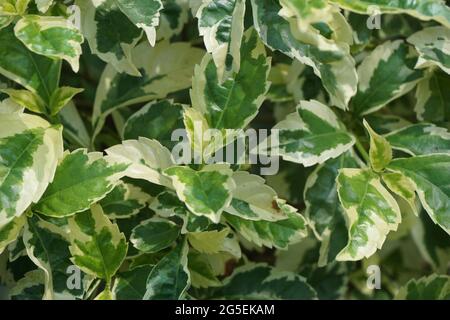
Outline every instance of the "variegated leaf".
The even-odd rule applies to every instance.
[[[117,72],[115,68],[110,64],[107,65],[101,77],[99,86],[98,86],[95,99],[92,121],[95,128],[94,135],[95,137],[104,125],[105,118],[115,110],[135,104],[166,97],[170,93],[175,92],[190,87],[195,64],[199,63],[203,55],[204,51],[200,49],[192,47],[189,43],[180,42],[170,43],[167,41],[163,41],[153,48],[146,42],[140,44],[130,52],[130,54],[136,66],[140,71],[141,77],[134,77],[127,74]]]
[[[336,259],[339,261],[353,261],[362,259],[366,257],[370,257],[376,250],[381,248],[389,232],[397,230],[398,225],[401,221],[401,214],[397,203],[393,197],[385,188],[381,183],[380,179],[372,171],[365,169],[341,169],[337,178],[337,189],[340,201],[344,209],[347,222],[349,240],[346,247],[339,253]]]
[[[159,23],[160,12],[163,8],[162,0],[115,0],[115,2],[120,9],[129,19],[132,22],[139,28],[142,28],[146,34],[148,40],[151,45],[154,46],[156,41],[156,28]]]
[[[228,165],[208,165],[204,167],[198,172],[188,167],[174,166],[163,171],[166,176],[171,178],[179,199],[184,202],[191,212],[199,216],[205,216],[215,223],[219,222],[223,210],[230,205],[232,198],[232,193],[236,186],[232,178],[232,171]]]
[[[442,24],[447,27],[450,27],[450,10],[442,0],[425,0],[408,2],[410,1],[386,0],[329,0],[330,2],[335,3],[345,9],[364,14],[370,14],[370,7],[377,7],[382,13],[395,14],[402,14],[404,13],[425,21],[434,20]]]
[[[63,59],[69,62],[74,72],[78,72],[79,66],[79,57],[81,54],[81,45],[84,39],[79,30],[74,27],[66,20],[60,17],[53,17],[33,15],[27,15],[18,21],[14,28],[14,32],[17,38],[30,50],[38,54],[46,56],[50,58]]]
[[[28,219],[24,232],[23,239],[28,255],[31,259],[45,274],[45,288],[44,299],[70,299],[81,298],[84,293],[83,279],[80,279],[80,288],[69,288],[68,284],[71,275],[69,267],[73,265],[70,260],[71,255],[69,249],[70,243],[67,232],[63,229],[49,222],[43,220],[36,216]]]
[[[180,226],[168,220],[155,217],[144,221],[134,228],[130,238],[130,240],[134,247],[143,252],[152,253],[160,251],[171,246],[176,241],[180,234]]]
[[[340,169],[347,168],[360,168],[360,161],[353,152],[347,152],[335,159],[330,159],[318,166],[308,177],[304,190],[304,196],[306,208],[305,215],[317,238],[321,240],[321,244],[319,265],[324,265],[335,259],[337,254],[344,248],[348,240],[347,230],[345,225],[344,210],[339,201],[337,192],[336,179]]]
[[[433,221],[450,234],[450,189],[448,183],[450,176],[450,154],[433,154],[401,159],[394,159],[387,168],[395,172],[400,172],[414,183],[416,191],[423,206],[430,216]]]
[[[130,117],[128,119],[124,126],[123,133],[124,139],[137,139],[140,137],[144,137],[157,140],[165,147],[170,148],[174,146],[174,143],[171,138],[174,131],[183,127],[182,105],[175,103],[171,100],[163,100],[156,102],[150,102]]]
[[[38,95],[44,102],[49,103],[52,94],[58,86],[61,64],[61,60],[47,58],[47,57],[30,52],[26,46],[18,39],[14,35],[13,26],[0,29],[0,73],[10,79],[18,83],[27,89]]]
[[[225,213],[224,216],[226,222],[231,225],[236,232],[247,240],[259,246],[264,246],[270,248],[286,249],[288,245],[300,242],[304,238],[307,236],[306,220],[300,214],[293,210],[287,214],[287,218],[282,220],[274,221],[253,221],[245,219]]]
[[[143,33],[121,10],[117,0],[106,0],[92,1],[76,0],[75,3],[80,9],[81,13],[81,30],[86,40],[88,41],[91,52],[95,54],[104,61],[111,64],[111,68],[115,68],[119,72],[124,72],[136,76],[140,75],[138,68],[134,63],[131,52],[141,38]]]
[[[369,152],[370,162],[372,167],[374,171],[379,172],[383,170],[390,162],[392,159],[392,148],[388,140],[382,136],[376,133],[370,126],[366,120],[364,120],[363,123],[370,137],[370,148]]]
[[[18,238],[21,231],[26,221],[26,217],[27,216],[23,215],[14,219],[2,226],[0,226],[0,254],[3,253],[3,252],[8,245],[13,242]]]
[[[138,267],[134,268],[130,271],[119,273],[116,277],[112,292],[116,300],[142,300],[145,294],[146,290],[146,282],[149,275],[153,267],[154,266],[148,265]]]
[[[176,193],[172,191],[164,191],[157,196],[151,203],[150,208],[159,216],[166,218],[175,216],[183,220],[183,224],[181,230],[181,234],[185,234],[189,232],[197,232],[204,231],[210,226],[211,222],[207,217],[203,216],[198,216],[189,211],[183,202],[179,200],[179,199]]]
[[[210,263],[207,256],[194,251],[190,251],[188,257],[188,267],[191,278],[192,286],[198,288],[217,287],[221,285],[221,281],[217,277],[214,272],[213,268]]]
[[[21,113],[6,113],[1,115],[0,120],[0,227],[21,214],[33,203],[38,202],[55,174],[58,161],[63,154],[62,128],[50,126],[48,122],[37,116]]]
[[[38,300],[42,299],[44,295],[45,285],[45,275],[43,271],[38,269],[27,272],[21,280],[19,280],[11,290],[10,294],[11,300]]]
[[[318,163],[322,163],[331,158],[335,158],[351,148],[355,142],[354,138],[344,127],[330,108],[314,100],[310,101],[301,101],[297,108],[297,112],[290,114],[282,121],[277,124],[274,129],[279,130],[279,144],[271,147],[276,147],[279,154],[285,160],[303,164],[305,166],[311,166]]]
[[[163,0],[163,9],[161,10],[160,23],[157,29],[157,40],[166,39],[170,39],[175,36],[180,34],[183,30],[184,25],[189,21],[189,6],[192,0]]]
[[[225,241],[230,231],[229,227],[224,227],[220,225],[221,228],[215,228],[211,230],[207,230],[199,232],[194,232],[188,233],[187,238],[191,246],[195,249],[201,253],[211,254],[227,250],[224,250]]]
[[[189,287],[191,282],[190,279],[190,275],[187,264],[188,246],[186,241],[182,241],[170,252],[157,263],[149,274],[146,284],[146,291],[143,300],[177,300],[181,298]]]
[[[416,204],[415,185],[411,180],[400,173],[385,173],[381,176],[384,183],[390,191],[397,195],[405,201],[406,201],[410,208],[412,212],[416,215],[418,215],[418,209]]]
[[[106,280],[107,285],[106,290],[109,290],[109,286],[111,279],[120,267],[126,255],[128,246],[124,234],[120,232],[116,224],[113,224],[103,212],[102,208],[98,205],[93,205],[90,210],[77,214],[69,219],[69,225],[71,246],[69,248],[72,255],[72,261],[83,271],[96,277]]]
[[[350,54],[348,44],[334,41],[320,35],[318,31],[302,31],[298,26],[298,19],[291,17],[286,19],[278,14],[282,8],[278,1],[274,0],[260,1],[252,0],[253,15],[255,26],[260,36],[266,44],[270,48],[281,52],[294,59],[296,59],[314,69],[314,73],[322,79],[323,85],[330,95],[333,104],[345,110],[350,99],[356,93],[357,79],[354,61]]]
[[[419,216],[419,221],[412,227],[411,233],[413,240],[422,256],[432,267],[436,272],[445,272],[447,266],[450,261],[450,238],[447,233],[435,224],[424,209],[421,209]]]
[[[286,210],[285,205],[277,196],[276,192],[270,187],[265,184],[265,180],[262,178],[244,171],[235,171],[232,177],[236,186],[236,188],[233,193],[233,199],[229,207],[224,210],[227,212],[245,219],[258,221],[261,220],[271,221],[282,220],[286,218]]]
[[[447,275],[440,275],[434,274],[427,277],[423,277],[417,280],[415,279],[410,280],[406,285],[401,288],[395,297],[396,300],[450,300],[450,277]]]
[[[428,73],[426,77],[418,83],[416,94],[416,100],[415,111],[419,120],[424,121],[439,122],[450,121],[450,90],[446,90],[450,85],[450,76],[441,71],[435,70],[432,72]]]
[[[49,186],[40,200],[33,208],[34,211],[53,217],[66,217],[86,210],[93,204],[102,199],[115,187],[127,169],[128,165],[121,163],[116,164],[99,152],[88,153],[86,149],[79,149],[71,153],[67,153],[57,168],[54,180]]]
[[[202,114],[206,119],[209,127],[219,129],[240,129],[246,127],[249,122],[256,116],[260,107],[264,100],[269,88],[269,84],[267,81],[270,69],[270,61],[266,56],[264,45],[260,42],[257,34],[252,28],[246,31],[240,47],[240,64],[239,71],[233,74],[222,82],[220,76],[218,68],[215,64],[210,54],[205,55],[200,65],[195,68],[191,93],[192,106]],[[255,82],[255,78],[260,80]]]
[[[386,138],[392,146],[395,149],[403,151],[412,155],[425,155],[437,153],[450,153],[450,133],[445,128],[441,128],[431,124],[415,124],[393,132],[389,133]]]
[[[199,34],[203,37],[205,46],[208,52],[211,53],[217,70],[217,79],[220,84],[225,76],[225,80],[230,73],[239,71],[241,58],[240,45],[244,30],[245,0],[207,0],[201,5],[196,14],[198,21]]]
[[[358,79],[359,77],[358,91],[352,102],[352,109],[357,113],[363,115],[375,112],[390,102],[400,97],[413,89],[423,76],[423,71],[414,69],[417,59],[411,48],[400,39],[395,41],[388,41],[375,48],[363,61],[358,68]],[[396,69],[396,73],[391,71]]]
[[[74,96],[82,92],[85,89],[71,87],[67,86],[62,86],[64,87],[60,87],[54,91],[50,99],[49,106],[49,112],[51,116],[55,116],[56,115],[72,100]]]
[[[135,179],[144,179],[153,183],[169,187],[171,187],[171,180],[163,175],[163,170],[174,165],[174,161],[169,150],[164,147],[156,140],[152,140],[142,137],[137,140],[126,140],[122,142],[122,144],[111,147],[106,150],[109,159],[116,163],[126,164],[128,168],[124,174]]]
[[[138,187],[128,183],[119,182],[116,187],[101,200],[99,202],[107,216],[112,219],[117,219],[128,218],[139,213],[140,210],[146,207],[151,198],[148,194],[144,192]]]
[[[255,264],[249,264],[235,269],[232,275],[224,280],[223,286],[213,289],[212,296],[217,299],[229,299],[268,300],[281,300],[285,299],[302,300],[307,300],[316,299],[317,295],[315,291],[307,282],[305,278],[293,273],[280,271],[263,263]]]
[[[415,68],[422,68],[436,65],[448,74],[450,74],[450,30],[446,27],[429,27],[418,32],[409,37],[407,41],[415,46],[420,55],[420,57]],[[449,11],[449,18],[450,16],[450,9]]]

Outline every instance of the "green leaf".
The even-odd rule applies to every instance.
[[[63,151],[61,127],[53,127],[47,122],[39,117],[18,112],[1,114],[0,121],[0,217],[0,227],[9,222],[15,217],[20,215],[33,203],[38,202],[51,180],[53,179],[58,161]]]
[[[50,99],[49,108],[50,106],[50,115],[54,116],[60,112],[62,108],[66,106],[73,98],[73,97],[79,93],[81,93],[84,89],[69,87],[65,86],[59,88],[54,91]]]
[[[23,15],[26,11],[29,4],[30,0],[2,0],[0,3],[0,13],[13,16],[16,15]]]
[[[246,127],[251,120],[256,116],[260,107],[264,100],[269,88],[269,84],[267,81],[270,69],[270,61],[266,56],[264,45],[259,41],[257,33],[253,29],[249,29],[245,33],[240,49],[240,65],[239,70],[223,81],[220,78],[219,70],[210,54],[205,55],[200,65],[196,67],[193,79],[191,94],[191,99],[193,107],[201,113],[206,119],[210,128],[225,129],[240,129]],[[255,78],[260,80],[255,83]]]
[[[26,217],[23,215],[14,219],[2,226],[0,226],[0,254],[3,253],[3,252],[8,245],[13,242],[18,238],[21,231],[26,221]]]
[[[195,65],[201,61],[204,51],[200,49],[192,47],[189,43],[181,42],[170,43],[167,41],[162,41],[152,49],[147,42],[142,43],[132,50],[130,54],[137,68],[140,70],[141,76],[137,77],[122,73],[117,72],[113,65],[108,64],[102,74],[99,85],[96,92],[92,122],[95,128],[94,137],[99,133],[104,124],[105,118],[115,110],[135,104],[149,101],[164,98],[170,93],[185,89],[191,86],[193,70]]]
[[[245,0],[227,0],[223,1],[215,0],[209,0],[203,2],[196,14],[198,21],[198,27],[200,35],[203,36],[205,46],[208,52],[212,54],[213,59],[217,69],[217,78],[220,84],[225,75],[233,72],[237,72],[240,68],[241,57],[240,46],[244,31]]]
[[[72,141],[78,146],[86,148],[90,147],[90,136],[78,110],[74,103],[71,101],[60,111],[59,116],[64,129],[63,133],[66,139]]]
[[[153,267],[153,266],[146,265],[144,266],[136,267],[129,271],[117,274],[114,285],[112,291],[114,296],[116,300],[142,300],[145,294],[146,290],[146,282],[149,275]]]
[[[140,188],[128,183],[119,182],[116,187],[101,200],[98,202],[101,206],[107,216],[112,219],[119,219],[128,218],[137,214],[145,207],[146,207],[151,198],[147,193],[143,192]]]
[[[436,65],[448,74],[450,74],[450,48],[448,44],[450,40],[450,29],[443,27],[429,27],[414,34],[407,39],[408,42],[415,46],[420,55],[419,61],[417,63],[416,68],[422,68]],[[449,18],[450,16],[450,9],[449,11]]]
[[[420,220],[416,223],[411,231],[412,237],[419,251],[423,257],[432,267],[436,272],[445,272],[447,266],[450,261],[449,248],[450,250],[450,238],[447,233],[434,223],[423,208],[421,209],[419,216]]]
[[[79,149],[71,153],[67,153],[57,168],[54,180],[49,186],[40,200],[33,208],[34,211],[53,217],[66,217],[86,210],[93,204],[102,199],[115,187],[127,168],[126,164],[115,164],[107,157],[103,157],[102,153],[96,152],[88,153],[86,149]]]
[[[84,40],[80,32],[66,20],[60,17],[55,17],[31,15],[27,15],[20,19],[16,24],[14,28],[14,32],[17,38],[30,50],[35,53],[46,56],[50,58],[63,59],[69,62],[74,72],[78,72],[79,66],[79,57],[81,54],[81,45]]]
[[[84,292],[83,283],[83,279],[80,279],[80,288],[69,288],[68,284],[70,275],[69,268],[73,264],[70,260],[71,255],[69,249],[70,242],[66,231],[62,228],[41,219],[34,215],[33,217],[28,219],[24,232],[23,238],[28,255],[31,259],[45,274],[45,289],[44,298],[49,299],[70,299],[81,298]]]
[[[366,14],[370,12],[369,7],[373,6],[377,6],[382,13],[397,14],[401,14],[405,13],[417,18],[425,21],[434,20],[442,24],[447,27],[450,27],[450,10],[442,0],[431,0],[415,1],[411,2],[407,1],[387,0],[330,0],[330,2],[335,3],[341,7],[348,10],[359,13]]]
[[[288,245],[300,242],[303,239],[307,236],[306,220],[301,215],[294,211],[287,213],[287,219],[275,221],[254,221],[243,219],[239,217],[225,213],[224,216],[226,222],[231,225],[234,230],[240,235],[249,241],[259,246],[264,246],[270,248],[274,247],[281,249],[286,249]]]
[[[152,253],[160,251],[171,246],[176,240],[180,234],[180,227],[176,224],[168,220],[155,217],[144,221],[134,228],[130,238],[131,243],[139,250],[146,253]]]
[[[0,29],[0,73],[10,79],[18,83],[41,97],[48,104],[51,96],[58,86],[61,63],[60,61],[52,59],[30,52],[24,44],[15,37],[12,27]]]
[[[340,201],[345,211],[348,229],[348,234],[349,240],[346,247],[339,253],[336,259],[339,261],[354,261],[369,257],[374,254],[376,250],[381,248],[389,232],[397,230],[398,225],[401,221],[401,214],[397,203],[391,194],[385,189],[377,175],[366,169],[341,169],[337,178],[337,189]]]
[[[12,100],[19,105],[31,111],[36,113],[40,113],[44,114],[47,113],[46,106],[45,102],[37,95],[31,91],[25,90],[5,89],[0,90],[9,96],[11,100]]]
[[[296,112],[288,115],[285,120],[278,123],[273,129],[279,130],[279,142],[276,146],[280,155],[285,160],[303,164],[308,167],[318,163],[322,163],[331,158],[335,158],[350,149],[355,142],[354,137],[348,133],[337,117],[330,108],[313,99],[312,101],[301,101],[297,108]]]
[[[394,149],[400,150],[412,155],[425,155],[437,153],[450,153],[450,133],[444,128],[437,127],[431,124],[415,124],[390,133],[385,136]]]
[[[282,300],[286,299],[297,300],[309,300],[317,298],[315,290],[307,283],[305,278],[293,273],[279,271],[265,264],[250,264],[235,269],[232,275],[225,279],[223,286],[213,290],[212,296],[216,299],[234,299],[257,300]]]
[[[369,154],[371,166],[375,172],[380,172],[385,168],[389,164],[392,159],[392,148],[388,140],[375,132],[370,126],[366,120],[364,120],[363,123],[370,137],[370,147]]]
[[[153,183],[169,187],[171,187],[171,182],[169,178],[164,176],[162,172],[166,169],[174,165],[174,161],[169,150],[162,146],[158,141],[140,137],[138,140],[126,140],[121,143],[123,144],[116,145],[105,150],[112,162],[119,163],[129,166],[125,173],[128,177],[136,179],[143,179]]]
[[[119,268],[126,256],[128,246],[124,234],[120,232],[116,224],[112,223],[103,212],[100,206],[94,205],[90,210],[77,214],[69,219],[69,224],[71,245],[69,248],[72,255],[72,261],[83,271],[96,277],[106,280],[108,288],[112,278]]]
[[[229,169],[229,165],[219,165],[208,165],[204,167],[200,171],[196,171],[187,167],[176,166],[164,170],[164,174],[171,178],[179,199],[184,202],[191,212],[199,216],[205,216],[215,223],[219,222],[223,210],[230,205],[232,197],[232,193],[235,187],[232,177],[233,171]]]
[[[412,181],[415,185],[415,189],[423,206],[433,221],[450,234],[450,190],[448,186],[448,182],[450,178],[450,154],[435,154],[433,155],[426,155],[409,158],[399,159],[394,159],[388,167],[389,170],[401,173]]]
[[[422,80],[418,84],[416,92],[416,100],[415,111],[419,120],[424,121],[439,122],[446,121],[450,121],[450,91],[446,89],[450,86],[450,78],[446,73],[436,70],[430,73]]]
[[[375,112],[390,102],[402,96],[412,90],[415,86],[423,77],[423,71],[414,69],[417,59],[412,52],[412,48],[400,40],[388,41],[380,45],[368,55],[358,67],[358,76],[359,78],[358,91],[352,102],[352,108],[357,114],[364,115]],[[391,71],[396,69],[396,73]]]
[[[440,275],[434,274],[427,277],[423,277],[417,280],[415,279],[410,280],[406,285],[401,288],[398,293],[395,297],[396,300],[450,300],[450,277],[446,275]]]
[[[278,1],[274,0],[260,1],[252,0],[253,16],[256,29],[267,46],[273,50],[277,50],[313,68],[315,74],[322,79],[322,84],[330,95],[332,104],[337,106],[345,110],[350,99],[356,92],[357,78],[355,68],[355,63],[349,52],[348,44],[344,43],[336,42],[320,35],[317,30],[312,30],[302,31],[298,26],[299,19],[292,18],[285,19],[279,13],[282,8]]]
[[[159,261],[152,270],[149,275],[146,284],[146,291],[143,300],[177,300],[181,298],[190,286],[190,276],[187,265],[188,247],[186,241],[182,241],[170,252]]]
[[[148,40],[151,45],[154,46],[156,41],[156,28],[159,23],[160,12],[163,8],[162,0],[116,0],[115,2],[122,12],[128,17],[130,21],[134,23],[138,28],[142,28],[146,34]]]
[[[137,139],[140,137],[144,137],[157,140],[165,147],[170,148],[175,145],[171,138],[174,130],[183,128],[182,105],[175,103],[171,100],[164,100],[156,102],[150,102],[130,117],[128,119],[124,126],[123,133],[124,139]]]

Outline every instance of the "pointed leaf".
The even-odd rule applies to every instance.
[[[384,242],[388,233],[396,230],[401,220],[401,214],[397,203],[390,193],[385,189],[376,175],[367,169],[341,169],[337,178],[337,188],[340,201],[345,211],[348,229],[349,240],[346,247],[339,253],[336,259],[339,261],[354,261],[369,257],[378,249],[380,249]]]
[[[93,204],[103,198],[115,187],[127,168],[126,164],[115,164],[106,157],[103,157],[102,153],[96,152],[88,153],[86,149],[79,149],[67,154],[57,168],[54,180],[49,186],[40,200],[33,208],[35,211],[51,217],[64,217],[69,216],[87,209]]]
[[[78,72],[79,66],[79,57],[81,54],[81,45],[83,42],[83,37],[79,31],[63,18],[59,17],[55,17],[32,15],[25,16],[16,23],[14,30],[16,37],[30,50],[38,54],[46,56],[50,58],[63,59],[69,62],[74,72]]]
[[[232,172],[228,165],[207,165],[201,171],[196,171],[187,167],[176,166],[169,168],[164,171],[165,175],[171,178],[178,196],[195,215],[208,217],[213,223],[219,223],[222,211],[231,204],[232,193],[235,188],[235,184],[231,178]]]
[[[72,255],[72,260],[80,269],[89,274],[105,280],[109,284],[113,275],[116,273],[126,256],[128,246],[124,234],[120,232],[116,224],[112,223],[103,212],[100,206],[94,205],[90,210],[80,213],[69,219],[69,224],[71,245],[69,248]]]
[[[277,147],[279,153],[285,160],[303,164],[305,166],[311,166],[318,163],[322,163],[331,158],[335,158],[351,148],[355,141],[353,136],[347,132],[331,109],[315,100],[310,101],[301,101],[296,112],[288,115],[285,119],[279,123],[273,128],[279,130],[279,143]]]
[[[147,280],[146,292],[142,300],[179,300],[190,286],[190,276],[187,265],[188,246],[184,240],[176,246],[177,247],[170,252],[159,261],[152,270]]]

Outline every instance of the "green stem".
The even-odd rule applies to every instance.
[[[355,145],[358,151],[368,165],[370,162],[370,158],[367,152],[364,147],[361,143],[359,139],[358,138],[354,138],[356,139]]]

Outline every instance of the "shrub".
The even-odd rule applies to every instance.
[[[0,0],[0,279],[6,297],[14,299],[236,299],[449,298],[450,207],[450,8],[441,0],[412,1],[344,0],[97,0]]]

